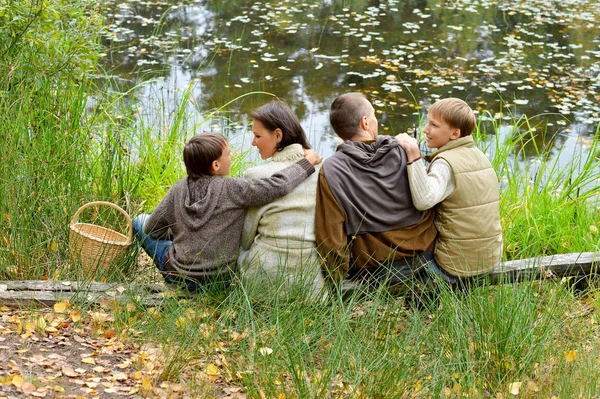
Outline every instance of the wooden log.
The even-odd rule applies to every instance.
[[[569,277],[588,276],[596,274],[600,265],[600,253],[587,252],[585,253],[576,253],[555,255],[523,259],[504,262],[487,275],[487,281],[491,284],[506,283],[510,283],[534,279],[556,278]],[[352,281],[343,281],[341,291],[346,298],[353,293],[367,287]],[[400,284],[389,287],[391,294],[397,296],[403,296],[415,290],[415,286],[409,283],[408,285]],[[432,289],[433,286],[431,281],[426,281],[424,286],[420,288],[426,291]]]
[[[514,282],[537,277],[545,278],[552,277],[566,277],[596,274],[600,265],[600,253],[590,252],[580,253],[563,254],[523,259],[504,262],[496,268],[490,273],[489,278],[491,283],[504,282]]]
[[[164,297],[177,295],[175,291],[166,286],[154,284],[131,284],[64,281],[34,280],[0,281],[0,305],[26,307],[32,306],[37,307],[51,306],[55,303],[63,300],[78,301],[90,303],[100,303],[105,300],[115,300],[121,302],[133,301],[148,306],[154,306],[160,303]]]
[[[55,291],[2,291],[0,294],[0,305],[23,308],[34,307],[51,307],[56,303],[64,300],[85,302],[98,304],[106,300],[112,301],[112,300],[124,303],[131,302],[136,302],[144,306],[156,306],[160,304],[164,298],[164,293],[155,294],[149,294],[135,298],[125,295],[112,295],[100,292],[87,293],[79,292]]]
[[[12,290],[17,291],[23,291],[27,290],[34,291],[58,291],[73,292],[84,291],[89,292],[124,291],[143,291],[153,293],[169,291],[167,286],[155,284],[135,284],[113,283],[86,282],[70,281],[36,280],[15,280],[13,281],[0,281],[0,291]]]
[[[167,286],[152,284],[133,284],[61,281],[25,280],[27,281],[0,281],[0,304],[14,306],[51,306],[55,303],[65,299],[76,301],[99,303],[104,300],[130,301],[133,297],[138,303],[151,306],[159,304],[164,297],[181,295]],[[535,278],[548,278],[595,275],[600,265],[600,253],[587,252],[581,253],[564,254],[516,260],[503,263],[492,271],[488,276],[491,284],[514,282]],[[345,295],[361,288],[356,283],[344,282],[342,289]]]

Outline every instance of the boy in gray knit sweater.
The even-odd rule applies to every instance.
[[[153,260],[167,282],[181,283],[191,290],[217,282],[228,282],[238,255],[246,208],[263,205],[287,194],[316,170],[313,166],[321,161],[321,157],[312,150],[305,151],[305,158],[268,178],[253,180],[238,178],[224,178],[230,173],[231,155],[227,140],[222,135],[214,133],[204,133],[193,136],[184,147],[183,156],[188,176],[173,185],[151,215],[141,214],[134,219],[134,231],[143,248]]]

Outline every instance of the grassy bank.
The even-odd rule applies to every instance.
[[[597,291],[594,286],[583,296],[575,296],[568,281],[526,281],[518,285],[483,286],[463,295],[442,288],[437,301],[425,302],[422,308],[407,306],[402,298],[389,298],[384,291],[343,300],[335,296],[325,303],[315,303],[301,297],[286,301],[268,299],[237,283],[228,293],[207,292],[188,300],[165,299],[159,308],[144,308],[129,304],[109,307],[114,319],[109,327],[122,337],[147,349],[137,366],[154,386],[178,382],[195,397],[240,393],[259,398],[328,397],[376,398],[381,397],[591,397],[599,395]],[[194,133],[186,127],[188,97],[184,96],[178,112],[162,126],[146,126],[136,118],[134,106],[116,89],[99,91],[86,76],[97,62],[96,35],[100,24],[90,2],[54,2],[50,13],[47,3],[23,2],[23,7],[0,15],[10,41],[1,43],[1,68],[12,72],[2,77],[0,91],[0,239],[0,279],[68,279],[81,277],[81,269],[68,258],[68,223],[80,205],[93,200],[106,200],[119,204],[131,214],[151,210],[184,171],[180,156],[183,142]],[[507,259],[570,252],[599,251],[600,212],[598,206],[598,135],[569,164],[559,167],[557,153],[536,145],[539,135],[522,119],[517,119],[507,140],[484,140],[484,133],[499,136],[499,125],[477,131],[481,148],[494,155],[493,162],[502,182],[501,209]],[[127,281],[136,278],[136,251],[123,264],[104,271],[96,279]],[[123,223],[116,215],[93,211],[82,218],[124,229]],[[56,30],[54,14],[73,16]],[[523,156],[524,147],[538,151],[534,159]],[[241,156],[234,168],[239,171],[246,167]],[[43,45],[52,30],[52,46]],[[154,367],[145,367],[155,356]]]

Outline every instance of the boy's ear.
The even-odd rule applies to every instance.
[[[461,137],[461,133],[459,128],[454,128],[450,137],[451,140],[455,140]]]
[[[210,169],[211,174],[215,174],[219,170],[220,166],[218,160],[214,160],[211,165],[211,171]]]

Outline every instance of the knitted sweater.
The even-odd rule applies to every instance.
[[[439,158],[429,166],[429,169],[425,166],[423,158],[411,164],[407,168],[412,198],[414,206],[420,210],[430,209],[450,196],[454,191],[456,186],[450,165],[443,158]]]
[[[324,283],[315,241],[315,214],[317,174],[314,174],[299,185],[289,194],[263,206],[248,209],[242,234],[242,251],[237,262],[243,277],[253,282],[267,281],[271,284],[277,281],[280,285],[276,287],[269,285],[268,290],[282,289],[284,294],[289,287],[285,283],[300,283],[310,291],[313,297],[320,297],[323,291]],[[280,171],[303,157],[303,147],[299,144],[291,144],[275,154],[269,163],[247,170],[244,176],[250,179],[266,178]]]
[[[195,179],[185,178],[174,184],[148,219],[144,227],[145,233],[155,238],[161,238],[171,232],[173,243],[167,255],[168,268],[185,277],[204,279],[227,273],[235,262],[239,252],[240,239],[246,208],[265,204],[285,195],[314,172],[314,168],[307,159],[302,159],[269,178],[253,180],[238,178],[224,178],[216,176],[205,176]]]

